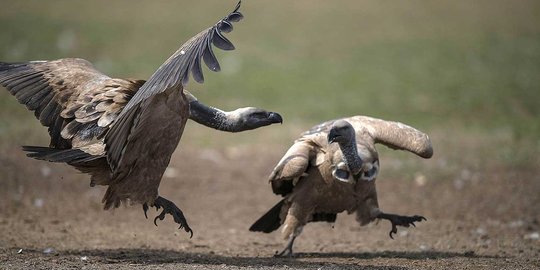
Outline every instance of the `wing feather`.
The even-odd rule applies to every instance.
[[[389,121],[363,116],[356,116],[344,119],[351,123],[357,132],[360,130],[364,130],[368,132],[375,142],[383,144],[393,149],[404,150],[411,152],[423,158],[430,158],[433,154],[432,144],[428,135],[412,127],[399,122]]]
[[[304,175],[307,171],[311,160],[314,159],[317,153],[317,145],[313,143],[309,137],[302,137],[293,144],[285,154],[270,175],[269,180],[271,182],[272,188],[275,194],[285,195],[292,192],[293,184],[296,179]]]
[[[108,129],[102,129],[114,121],[120,112],[144,81],[113,79],[96,70],[88,61],[81,59],[61,59],[52,61],[38,61],[19,63],[6,63],[0,62],[0,85],[4,86],[22,104],[32,111],[41,124],[49,128],[49,133],[51,138],[50,147],[63,149],[72,147],[74,141],[83,144],[89,142],[93,139],[90,135],[99,135]],[[80,125],[85,122],[89,125]],[[102,117],[106,119],[99,122]]]
[[[181,85],[185,86],[188,81],[183,78],[188,78],[190,69],[193,71],[195,59],[203,58],[209,69],[213,71],[219,71],[219,65],[215,56],[212,51],[211,44],[213,44],[217,47],[226,50],[232,50],[234,47],[231,42],[222,35],[223,28],[229,29],[226,25],[230,24],[235,21],[239,21],[244,16],[238,11],[242,2],[239,2],[233,11],[227,16],[211,27],[202,31],[187,41],[171,56],[158,69],[141,88],[130,101],[126,107],[128,109],[151,96],[162,92],[166,89],[168,89]],[[224,20],[229,24],[223,24]]]
[[[194,36],[186,42],[155,71],[153,75],[144,83],[127,104],[110,130],[105,136],[107,159],[113,171],[114,171],[121,162],[124,148],[128,143],[131,132],[137,132],[135,124],[136,123],[138,111],[144,108],[144,101],[155,95],[162,93],[168,89],[181,89],[189,82],[190,72],[197,82],[202,83],[204,79],[200,65],[200,58],[202,58],[210,70],[215,71],[219,71],[219,64],[212,50],[212,44],[217,47],[226,50],[234,49],[232,43],[222,35],[222,31],[226,32],[232,30],[232,22],[240,20],[244,16],[238,11],[241,3],[239,2],[234,10],[228,15],[212,26]]]

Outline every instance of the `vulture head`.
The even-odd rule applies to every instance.
[[[236,126],[232,129],[237,132],[255,129],[261,127],[283,122],[281,115],[275,112],[269,112],[265,110],[259,108],[251,107],[246,107],[237,109],[228,113],[230,118],[233,119]]]
[[[334,123],[329,132],[328,137],[328,143],[330,144],[335,142],[340,144],[353,144],[356,142],[355,135],[355,131],[352,125],[348,122],[344,120],[339,120]]]

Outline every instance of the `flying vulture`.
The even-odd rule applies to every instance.
[[[253,224],[249,230],[270,233],[283,225],[282,232],[283,237],[289,240],[284,250],[275,256],[293,256],[292,248],[295,238],[300,235],[303,226],[310,222],[324,221],[335,222],[338,213],[345,211],[350,214],[356,212],[356,219],[362,226],[376,219],[388,219],[392,225],[390,236],[398,231],[396,226],[409,226],[426,219],[421,216],[404,216],[382,212],[378,205],[375,181],[379,171],[379,161],[375,143],[381,143],[393,149],[407,150],[423,158],[429,158],[434,154],[428,135],[402,123],[382,120],[364,116],[355,116],[331,121],[320,124],[305,132],[294,143],[275,167],[269,178],[274,193],[285,197]]]
[[[280,114],[250,107],[227,112],[205,105],[184,89],[191,74],[195,81],[203,83],[201,58],[211,71],[219,71],[220,67],[212,49],[212,45],[223,50],[233,50],[234,46],[223,34],[233,30],[232,23],[240,21],[243,17],[239,10],[240,1],[231,13],[211,27],[194,36],[185,43],[167,60],[154,73],[147,81],[141,80],[111,78],[95,69],[91,63],[82,59],[63,59],[51,61],[35,61],[19,63],[0,63],[0,83],[22,104],[35,113],[41,124],[47,127],[51,139],[49,147],[23,146],[29,157],[46,161],[66,163],[91,176],[91,186],[104,185],[109,186],[103,198],[104,209],[115,208],[126,202],[142,204],[145,216],[149,206],[164,209],[153,221],[163,220],[166,214],[172,215],[176,223],[188,233],[194,235],[181,210],[172,202],[158,195],[158,188],[163,174],[179,142],[188,118],[214,129],[233,132],[253,129],[282,121]]]

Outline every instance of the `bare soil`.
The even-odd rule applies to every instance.
[[[155,227],[152,221],[155,211],[149,211],[150,217],[146,220],[139,204],[106,212],[102,210],[101,199],[104,188],[90,188],[88,177],[66,166],[27,159],[17,146],[0,152],[1,175],[0,204],[0,269],[229,269],[510,269],[540,269],[540,223],[540,183],[537,171],[524,169],[506,170],[495,167],[472,172],[464,170],[449,176],[431,174],[435,169],[426,168],[426,174],[400,178],[398,173],[383,174],[377,179],[380,205],[385,211],[402,214],[421,214],[429,219],[413,228],[400,228],[394,241],[387,236],[391,226],[385,221],[360,227],[351,215],[341,214],[335,224],[318,223],[308,225],[295,245],[296,257],[283,259],[271,257],[286,244],[278,232],[266,234],[248,232],[248,227],[279,199],[271,193],[265,179],[284,149],[262,149],[251,146],[206,150],[188,146],[176,152],[160,188],[161,195],[175,202],[184,212],[195,234],[193,238],[178,229],[169,216]],[[395,161],[382,158],[382,166],[392,167]],[[435,159],[422,163],[446,166]]]

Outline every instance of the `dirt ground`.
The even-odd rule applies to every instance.
[[[285,245],[278,232],[266,234],[248,232],[248,227],[279,199],[271,193],[265,179],[284,149],[262,149],[250,145],[213,150],[185,146],[175,154],[160,188],[161,195],[175,202],[184,212],[194,231],[193,239],[176,227],[169,216],[155,227],[151,218],[145,220],[141,206],[124,207],[108,212],[102,210],[101,199],[104,188],[90,188],[88,177],[65,166],[30,160],[16,146],[1,153],[2,175],[0,194],[0,269],[7,269],[225,269],[510,269],[540,269],[540,263],[540,209],[538,171],[485,168],[481,171],[464,170],[438,180],[431,173],[439,166],[448,166],[436,158],[419,164],[416,176],[399,179],[398,173],[384,173],[377,179],[380,205],[387,212],[424,215],[429,220],[417,224],[416,228],[400,228],[394,241],[387,236],[391,226],[384,220],[361,228],[352,217],[342,213],[334,225],[323,223],[309,224],[295,244],[296,257],[284,259],[271,257]],[[382,167],[394,168],[397,160],[382,158]],[[151,217],[158,212],[150,210]]]

